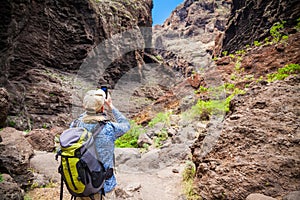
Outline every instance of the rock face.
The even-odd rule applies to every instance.
[[[251,45],[256,40],[261,41],[265,38],[270,35],[269,31],[273,24],[277,22],[284,21],[288,22],[284,25],[287,27],[294,27],[297,23],[296,19],[300,18],[300,5],[299,1],[295,0],[284,0],[280,1],[274,0],[257,1],[253,0],[233,0],[233,5],[230,18],[229,19],[225,33],[222,50],[232,53],[238,50],[244,49],[245,45]]]
[[[22,200],[24,199],[24,195],[21,189],[15,181],[7,174],[3,174],[3,180],[4,181],[0,182],[0,199],[5,200]]]
[[[0,67],[0,86],[9,90],[11,107],[8,120],[12,126],[21,129],[28,129],[40,127],[44,124],[51,127],[53,123],[61,125],[68,121],[70,110],[73,103],[70,99],[72,94],[70,89],[78,87],[79,83],[74,81],[74,77],[78,76],[78,71],[83,70],[82,64],[85,58],[89,57],[91,61],[94,54],[102,56],[95,63],[90,61],[89,65],[104,66],[107,70],[102,70],[104,74],[93,73],[95,85],[99,82],[113,85],[126,71],[142,62],[144,49],[139,47],[128,52],[122,51],[124,43],[119,43],[112,37],[126,31],[130,31],[130,36],[142,38],[142,42],[147,45],[151,45],[151,28],[144,31],[140,27],[151,27],[152,23],[151,13],[152,5],[152,0],[134,1],[123,1],[119,0],[111,1],[78,0],[74,1],[52,1],[48,0],[36,1],[12,1],[4,0],[0,9],[1,26],[0,35]],[[99,44],[106,47],[100,50],[96,48]],[[99,81],[100,75],[105,77]]]
[[[29,160],[33,155],[33,149],[31,145],[27,142],[25,138],[22,134],[22,132],[18,131],[13,128],[4,128],[0,133],[2,140],[0,143],[0,173],[10,173],[14,180],[22,188],[26,188],[31,185],[33,178],[32,172],[28,170],[29,166]]]
[[[215,47],[215,41],[224,30],[230,11],[231,5],[231,1],[225,0],[220,0],[216,1],[210,0],[202,1],[190,0],[186,0],[183,4],[179,5],[172,13],[170,17],[166,20],[162,26],[155,26],[153,38],[155,48],[167,59],[166,64],[175,69],[182,72],[184,75],[191,74],[193,69],[197,71],[210,66],[212,62],[211,56]]]
[[[9,96],[8,98],[8,93],[5,88],[0,88],[0,127],[3,127],[5,124],[6,119],[8,114],[9,108],[9,101],[8,103]]]
[[[50,131],[46,129],[35,129],[26,135],[26,137],[27,141],[31,144],[34,150],[42,151],[53,152],[55,149],[55,135]],[[61,132],[60,133],[61,135]]]
[[[193,145],[193,159],[197,167],[197,186],[199,194],[207,199],[244,199],[251,193],[259,193],[274,197],[281,196],[291,191],[296,191],[300,188],[299,173],[300,159],[298,153],[300,149],[299,143],[300,139],[299,124],[299,97],[300,76],[295,77],[291,77],[285,81],[279,81],[266,85],[258,84],[254,86],[244,95],[235,96],[230,105],[231,114],[227,116],[223,126],[223,131],[214,149],[205,157],[201,156],[202,139],[198,137],[198,141]]]

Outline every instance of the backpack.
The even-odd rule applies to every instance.
[[[105,180],[110,178],[113,174],[113,170],[109,169],[106,171],[102,163],[99,161],[97,152],[94,143],[93,133],[99,133],[103,128],[106,122],[101,122],[96,125],[94,129],[90,132],[84,128],[80,127],[69,128],[62,133],[59,139],[61,148],[56,157],[56,161],[60,155],[61,157],[61,162],[58,170],[61,175],[61,186],[60,199],[62,200],[63,196],[63,183],[65,183],[69,192],[72,196],[71,200],[72,199],[78,197],[89,197],[94,200],[94,195],[101,191],[101,200],[103,195],[105,195],[103,187]]]

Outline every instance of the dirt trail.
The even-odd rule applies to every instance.
[[[116,190],[117,195],[116,200],[126,199],[129,200],[150,200],[154,199],[159,200],[178,200],[182,198],[182,176],[181,174],[184,168],[184,165],[179,163],[174,163],[174,165],[160,169],[151,171],[147,170],[145,171],[141,171],[137,169],[126,167],[126,170],[123,166],[118,167],[118,163],[116,169],[116,175],[118,183]],[[32,200],[48,200],[59,199],[60,191],[60,176],[57,171],[57,169],[59,162],[55,161],[53,153],[40,152],[36,152],[36,154],[31,161],[31,165],[35,172],[43,175],[48,178],[52,179],[54,183],[52,187],[40,188],[36,188],[27,194]],[[71,199],[65,187],[64,194],[64,199]]]

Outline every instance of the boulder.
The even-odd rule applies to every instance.
[[[34,129],[36,130],[32,130],[28,135],[27,133],[26,138],[30,144],[31,144],[34,149],[34,150],[52,152],[55,148],[55,140],[54,142],[55,137],[50,130],[44,129]]]
[[[139,147],[144,147],[144,145],[152,145],[153,143],[153,142],[149,136],[145,133],[144,133],[140,135],[138,139],[137,143]]]
[[[300,198],[300,191],[294,191],[292,192],[291,192],[283,197],[283,200],[299,200]]]
[[[24,198],[24,194],[22,190],[19,186],[13,179],[10,175],[6,174],[2,174],[3,181],[1,182],[0,183],[0,199],[3,200],[23,200]]]
[[[253,194],[248,195],[246,199],[247,200],[275,200],[277,199],[261,194],[257,193],[253,193]]]
[[[5,172],[9,172],[15,181],[19,184],[21,188],[26,188],[30,186],[32,182],[33,178],[33,174],[29,169],[29,159],[34,155],[33,149],[30,143],[26,140],[21,131],[17,131],[16,129],[12,128],[4,128],[0,133],[0,137],[2,138],[2,142],[0,144],[0,169]]]

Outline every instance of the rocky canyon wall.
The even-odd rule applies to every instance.
[[[231,6],[231,0],[207,0],[203,1],[193,0],[186,0],[173,11],[170,17],[166,20],[162,26],[154,26],[153,44],[157,50],[161,53],[166,60],[168,65],[178,70],[182,71],[184,75],[190,74],[194,70],[198,72],[206,68],[208,68],[213,64],[212,59],[212,55],[220,38],[221,33],[225,30],[228,17],[229,17]]]
[[[294,27],[297,23],[296,19],[300,18],[300,5],[299,1],[295,0],[266,0],[262,1],[246,0],[233,0],[233,6],[231,11],[231,15],[228,21],[227,27],[225,33],[222,50],[231,53],[233,53],[238,50],[244,49],[246,45],[251,45],[255,41],[262,41],[265,37],[270,36],[269,32],[274,23],[279,22],[286,21],[285,27]]]
[[[99,80],[100,75],[94,73],[92,78],[95,83],[113,85],[126,71],[138,65],[143,57],[144,49],[140,47],[126,52],[122,51],[124,43],[112,42],[108,45],[106,41],[115,41],[111,38],[117,35],[126,32],[130,33],[131,38],[138,37],[143,39],[143,43],[151,46],[151,28],[142,31],[142,27],[151,27],[152,23],[151,11],[153,6],[152,0],[132,1],[124,1],[68,0],[64,1],[40,0],[36,1],[24,0],[5,0],[1,3],[0,14],[0,63],[1,71],[0,86],[5,88],[9,94],[9,116],[6,124],[21,129],[30,129],[34,127],[48,127],[54,124],[65,125],[69,120],[72,103],[70,98],[72,94],[71,89],[83,87],[78,83],[74,83],[74,78],[79,71],[84,72],[86,66],[82,65],[83,61],[88,58],[92,67],[105,67],[103,79]],[[91,59],[98,57],[102,58],[91,63]],[[102,50],[96,47],[102,44]],[[107,61],[107,67],[105,64],[103,58]]]

